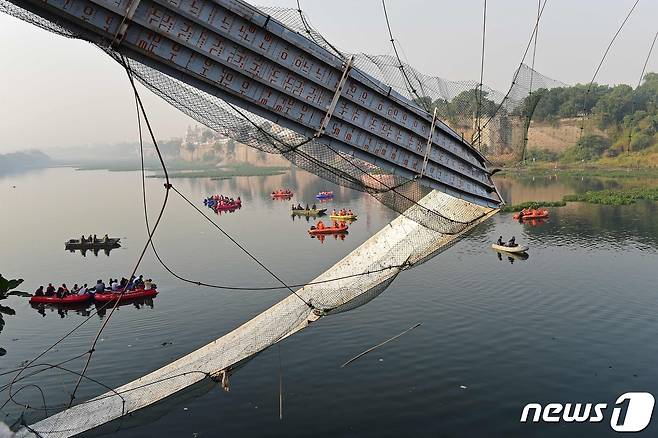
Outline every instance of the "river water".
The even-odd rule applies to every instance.
[[[658,317],[656,313],[658,253],[658,203],[641,202],[632,206],[614,207],[575,203],[553,210],[548,222],[522,225],[503,213],[492,218],[449,250],[398,277],[384,293],[363,307],[327,318],[255,357],[231,376],[229,393],[214,385],[201,385],[109,429],[121,437],[164,436],[555,436],[613,436],[609,423],[613,403],[624,392],[645,391],[658,395]],[[86,282],[129,275],[146,239],[138,172],[77,171],[65,167],[0,177],[0,271],[5,277],[26,279],[19,289],[31,292],[41,284]],[[397,215],[367,195],[334,186],[306,173],[292,170],[284,175],[223,180],[175,179],[174,185],[202,208],[203,197],[216,193],[242,197],[244,208],[212,217],[288,283],[304,283],[331,266]],[[87,374],[110,388],[131,381],[221,336],[288,295],[284,291],[234,292],[181,283],[166,272],[149,251],[139,270],[158,284],[159,295],[149,303],[121,306],[103,333]],[[159,253],[174,271],[191,279],[232,286],[273,286],[277,283],[176,195],[171,198],[155,240]],[[17,313],[5,315],[0,344],[7,352],[0,360],[0,372],[10,371],[33,357],[83,321],[95,307],[67,310],[30,307],[25,298],[11,297],[1,302]],[[351,208],[360,215],[344,239],[311,239],[305,231],[311,223],[289,216],[290,202],[271,201],[268,193],[282,186],[295,190],[294,202],[311,202],[319,190],[335,190],[337,197],[326,206]],[[579,179],[543,177],[532,179],[499,178],[499,186],[508,203],[532,199],[559,199],[567,193],[626,184],[648,184],[656,181]],[[608,403],[604,422],[577,424],[519,423],[523,405],[533,402]],[[68,399],[77,377],[61,372],[49,372],[16,384],[35,383],[43,390],[49,414]],[[95,316],[42,359],[53,364],[84,352],[107,315]],[[122,246],[107,255],[64,251],[64,241],[84,233],[122,237]],[[531,247],[528,260],[498,256],[489,246],[501,234]],[[26,386],[15,398],[34,407],[24,414],[29,422],[44,417],[42,398],[36,386]],[[347,359],[419,322],[421,326],[341,369]],[[163,196],[162,180],[147,179],[148,201],[152,221]],[[77,394],[78,401],[105,392],[104,388],[86,380]],[[14,422],[23,410],[10,402],[1,409],[5,422]],[[279,378],[283,387],[283,419],[279,419]],[[79,372],[84,362],[78,358],[65,366]],[[658,419],[641,434],[656,436]]]

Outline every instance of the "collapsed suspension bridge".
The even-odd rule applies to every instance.
[[[361,58],[338,51],[304,23],[308,35],[302,35],[273,16],[239,0],[0,0],[0,10],[59,34],[91,42],[121,63],[144,85],[182,111],[220,133],[266,152],[281,154],[296,165],[344,186],[364,191],[403,214],[314,281],[245,324],[204,347],[137,380],[26,427],[21,433],[36,432],[39,436],[64,437],[82,433],[157,402],[209,376],[225,381],[233,369],[259,352],[325,316],[361,305],[382,292],[401,271],[427,260],[495,213],[503,201],[491,178],[486,158],[434,114],[427,113],[414,99],[358,67]]]

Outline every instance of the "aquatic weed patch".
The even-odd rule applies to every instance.
[[[536,209],[542,207],[562,207],[566,205],[566,201],[529,201],[523,203],[512,205],[507,205],[503,206],[500,210],[502,212],[517,212],[523,209]]]
[[[566,195],[563,199],[567,202],[585,202],[594,204],[611,205],[627,205],[632,204],[639,200],[643,200],[658,201],[658,188],[636,188],[625,190],[612,190],[590,191],[578,194]]]

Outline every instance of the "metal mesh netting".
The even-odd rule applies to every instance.
[[[538,90],[563,87],[567,85],[548,77],[523,64],[513,73],[510,90],[506,94],[474,81],[454,81],[421,73],[406,62],[401,62],[396,56],[354,53],[336,48],[311,26],[309,18],[301,10],[265,7],[261,9],[294,30],[345,59],[354,55],[354,65],[415,103],[418,107],[431,113],[436,108],[441,120],[454,131],[473,141],[486,156],[493,161],[516,160],[523,157],[533,112],[538,100],[527,98]],[[480,131],[478,136],[477,119],[478,110],[481,116]],[[478,105],[480,92],[483,100]]]

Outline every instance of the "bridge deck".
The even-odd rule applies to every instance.
[[[188,84],[305,136],[310,137],[319,132],[346,68],[346,60],[292,30],[241,0],[10,0],[19,6],[50,20],[84,38],[105,47],[112,45],[121,53]],[[354,67],[348,73],[325,132],[317,142],[376,165],[394,174],[409,178],[417,177],[422,171],[421,184],[481,205],[495,207],[501,203],[486,167],[484,158],[457,134],[441,123],[437,124],[427,153],[431,116],[390,88]],[[427,166],[421,170],[426,156]]]

